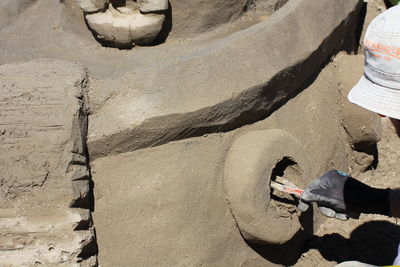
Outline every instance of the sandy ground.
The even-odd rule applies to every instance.
[[[374,265],[391,265],[397,254],[397,249],[400,239],[400,228],[398,220],[379,215],[361,215],[359,219],[351,219],[345,222],[334,219],[328,219],[322,224],[318,228],[314,236],[305,249],[305,251],[295,266],[334,266],[339,262],[355,260]],[[383,130],[382,139],[378,144],[378,164],[376,169],[372,169],[355,177],[361,181],[375,187],[384,188],[398,188],[399,172],[396,166],[400,158],[400,153],[397,148],[400,144],[400,138],[397,136],[393,127],[388,119],[382,119]],[[365,26],[369,24],[371,20],[385,9],[382,1],[373,0],[369,1],[368,12],[366,17]]]
[[[308,245],[307,250],[295,266],[332,266],[343,261],[356,260],[367,263],[377,265],[390,265],[396,256],[397,246],[400,239],[400,227],[396,218],[389,218],[379,215],[361,215],[359,219],[351,219],[345,222],[334,219],[327,219],[317,230],[315,235]],[[400,144],[400,138],[396,135],[394,130],[388,119],[383,119],[383,134],[382,139],[378,144],[379,162],[377,168],[366,172],[360,175],[357,179],[370,185],[381,188],[391,188],[398,187],[399,176],[399,172],[396,166],[400,158],[400,153],[397,149]]]

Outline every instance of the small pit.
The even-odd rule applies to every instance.
[[[298,197],[270,188],[270,207],[275,211],[276,217],[291,217],[294,215],[298,215],[298,211],[297,206],[299,202]],[[296,162],[292,159],[288,157],[284,157],[284,158],[277,162],[272,172],[271,177],[271,181],[281,182],[283,178],[287,180],[297,186],[301,188],[303,185],[300,168]]]

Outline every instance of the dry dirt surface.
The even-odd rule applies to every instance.
[[[361,215],[359,219],[351,219],[345,222],[334,219],[327,219],[317,230],[315,235],[306,249],[307,250],[295,266],[333,266],[341,262],[355,260],[379,266],[392,264],[397,254],[397,248],[400,238],[400,227],[396,219],[378,215]],[[399,182],[399,170],[396,168],[400,158],[400,153],[397,148],[400,146],[400,139],[396,134],[394,129],[389,120],[385,118],[382,120],[383,124],[383,134],[382,139],[378,144],[379,162],[377,168],[366,172],[355,178],[374,187],[385,188],[391,188],[398,187]]]

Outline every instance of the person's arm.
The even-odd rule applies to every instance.
[[[397,190],[392,190],[390,193],[390,206],[391,214],[393,217],[400,218],[400,190],[396,189]]]
[[[369,213],[400,217],[400,191],[396,190],[373,188],[355,179],[344,173],[335,170],[331,170],[313,181],[307,186],[301,198],[299,206],[300,210],[305,211],[308,207],[308,202],[315,202],[319,205],[320,212],[326,216],[343,220],[347,220],[349,215],[356,218],[360,213]]]

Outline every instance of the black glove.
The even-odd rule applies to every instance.
[[[341,220],[347,220],[349,216],[357,218],[360,213],[368,213],[381,214],[390,216],[390,206],[389,197],[390,189],[381,189],[373,188],[360,182],[346,174],[332,169],[320,177],[312,181],[306,188],[300,200],[299,209],[302,211],[306,211],[308,207],[307,202],[316,202],[321,213],[328,217],[334,217]]]

